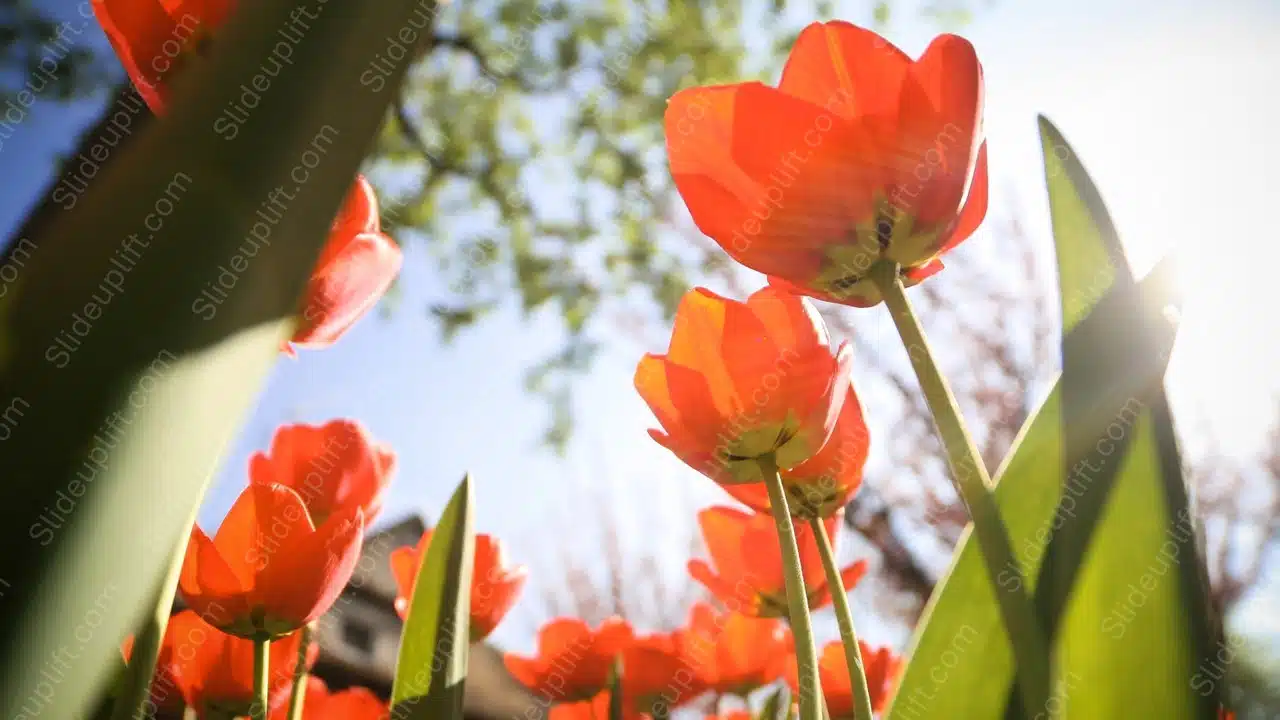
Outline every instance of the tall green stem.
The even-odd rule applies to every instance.
[[[111,720],[132,720],[144,716],[143,708],[148,700],[159,654],[172,610],[178,583],[192,529],[197,521],[200,501],[191,510],[170,562],[170,565],[156,590],[154,604],[144,626],[138,633],[133,643],[121,692],[112,709]],[[161,689],[170,696],[177,695],[180,690],[176,687]],[[208,479],[200,493],[201,499],[208,486]]]
[[[968,510],[1012,647],[1024,712],[1031,715],[1046,707],[1049,699],[1049,662],[1048,645],[1034,609],[995,500],[991,480],[976,446],[966,429],[953,394],[936,364],[919,322],[906,296],[896,264],[881,260],[871,269],[871,276],[884,298],[920,383],[944,447],[958,492]],[[999,576],[1008,573],[1003,582]]]
[[[794,640],[799,682],[799,720],[822,720],[823,699],[818,672],[818,659],[809,614],[807,592],[795,533],[781,478],[774,458],[770,456],[758,460],[767,487],[771,507],[778,533],[789,609],[790,624]]]
[[[254,647],[254,699],[250,709],[251,720],[266,720],[269,706],[269,657],[270,639],[253,639]]]
[[[853,622],[851,610],[840,572],[837,566],[832,542],[822,519],[814,516],[809,522],[816,539],[833,601],[849,673],[854,703],[854,720],[873,720],[871,701],[859,644]]]
[[[306,659],[312,640],[315,629],[314,621],[301,629],[288,716],[289,720],[302,720],[308,675]]]

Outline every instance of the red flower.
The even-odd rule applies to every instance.
[[[327,685],[319,678],[313,675],[308,675],[304,695],[303,717],[307,720],[312,720],[314,711],[329,695]],[[283,702],[273,708],[268,720],[290,720],[290,702]]]
[[[622,674],[621,683],[627,709],[660,717],[668,716],[670,711],[688,703],[703,693],[708,686],[701,670],[684,651],[687,645],[681,631],[661,633],[637,638],[622,651]]]
[[[202,53],[207,47],[211,32],[224,23],[232,8],[232,0],[190,0],[183,2],[162,2],[158,0],[92,0],[93,11],[121,62],[140,95],[152,110],[158,114],[166,108],[171,92],[169,84],[193,54]]]
[[[753,720],[753,716],[748,710],[733,710],[726,713],[707,715],[704,720]]]
[[[757,82],[687,89],[672,96],[665,114],[666,142],[674,181],[698,227],[741,264],[771,276],[774,282],[829,301],[868,307],[882,300],[866,273],[881,258],[901,264],[906,284],[913,284],[942,269],[938,257],[971,235],[985,217],[987,202],[987,165],[982,133],[983,73],[973,47],[962,37],[939,35],[917,62],[871,31],[838,21],[811,24],[798,36],[776,89]]]
[[[313,676],[309,676],[303,710],[304,720],[386,720],[390,715],[388,705],[369,689],[362,687],[353,687],[336,692],[330,692],[324,682]],[[287,720],[288,703],[283,703],[277,712],[278,716],[273,716],[270,720]]]
[[[510,654],[505,655],[505,664],[513,676],[532,691],[552,700],[570,704],[590,700],[607,688],[611,669],[616,658],[634,639],[633,631],[626,621],[616,617],[606,620],[594,631],[579,618],[563,617],[547,622],[538,632],[536,656],[528,658]]]
[[[779,468],[791,469],[816,454],[829,437],[847,394],[851,352],[843,345],[833,358],[825,326],[809,300],[767,287],[751,295],[745,303],[723,298],[701,287],[686,293],[677,310],[669,351],[666,355],[646,354],[637,367],[635,385],[663,428],[649,431],[652,437],[686,463],[723,485],[763,480],[757,460],[773,454]]]
[[[184,703],[195,709],[200,717],[217,717],[246,715],[253,700],[253,645],[251,641],[224,634],[203,621],[194,610],[184,610],[170,618],[162,643],[157,671],[151,690],[151,699],[160,709],[180,709]],[[270,710],[275,711],[287,703],[296,666],[300,633],[295,633],[273,641],[270,647]],[[309,648],[306,660],[308,667],[315,662],[320,648],[313,644]],[[126,644],[125,654],[128,659],[132,644],[132,638]]]
[[[705,543],[715,569],[703,560],[693,559],[688,562],[688,572],[732,611],[759,617],[787,617],[789,613],[786,598],[784,573],[777,531],[771,516],[764,513],[747,513],[730,507],[713,507],[700,511],[698,518]],[[816,540],[807,524],[795,524],[795,530],[810,609],[817,609],[831,602],[831,591],[827,583]],[[867,570],[866,560],[859,560],[843,570],[841,577],[844,589],[851,589]],[[843,515],[842,511],[824,520],[833,544],[838,547],[838,531]]]
[[[718,612],[706,603],[696,603],[691,610],[688,625],[682,637],[685,655],[698,667],[710,690],[746,696],[757,688],[770,684],[781,677],[782,664],[779,660],[792,651],[783,620],[756,618],[733,612]]]
[[[841,641],[835,641],[824,646],[821,651],[819,661],[820,683],[832,720],[851,720],[854,716],[854,701],[844,649]],[[874,650],[859,640],[860,649],[873,711],[880,712],[885,706],[892,694],[902,667],[902,660],[885,647]],[[794,694],[799,692],[797,667],[794,655],[791,655],[786,670],[786,679]]]
[[[354,185],[333,223],[329,237],[311,277],[303,298],[298,325],[290,342],[296,347],[315,349],[330,346],[359,319],[378,302],[399,273],[402,263],[402,254],[397,244],[381,231],[376,196],[365,178],[358,175]]]
[[[279,427],[274,434],[269,452],[257,452],[249,459],[249,481],[254,484],[280,483],[295,491],[305,503],[314,523],[320,525],[330,516],[353,507],[362,508],[366,523],[372,523],[381,510],[383,494],[396,467],[396,456],[389,446],[374,442],[360,423],[345,419],[331,421],[323,425],[296,424]]]
[[[470,598],[470,636],[473,643],[482,640],[494,630],[515,602],[525,582],[528,572],[524,566],[511,564],[506,556],[503,546],[495,537],[478,533],[475,537],[474,560]],[[395,607],[401,618],[407,617],[413,589],[421,560],[429,545],[432,531],[427,529],[416,546],[397,548],[390,553],[389,561],[398,589]]]
[[[845,507],[860,486],[869,449],[869,434],[863,417],[862,406],[851,383],[831,437],[815,456],[795,467],[781,472],[784,487],[787,491],[788,507],[792,515],[797,518],[828,517]],[[763,483],[724,485],[726,491],[737,500],[761,512],[770,512],[771,506],[766,488]]]
[[[247,638],[286,635],[319,617],[332,605],[353,574],[362,544],[363,514],[359,507],[350,507],[315,528],[301,498],[292,490],[280,484],[250,484],[235,502],[212,540],[198,527],[193,530],[178,586],[186,603],[207,621],[225,632]]]
[[[610,717],[609,708],[611,695],[609,691],[605,690],[588,699],[582,701],[562,703],[552,706],[547,720],[606,720]],[[622,715],[625,720],[652,720],[652,715],[637,712],[624,707]]]

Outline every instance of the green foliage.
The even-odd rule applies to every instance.
[[[86,717],[113,678],[120,642],[155,604],[158,584],[209,478],[292,330],[293,317],[334,215],[385,113],[387,97],[372,96],[359,82],[364,68],[350,58],[372,56],[417,7],[413,0],[391,0],[369,6],[356,17],[323,14],[293,48],[291,72],[276,79],[232,142],[213,131],[214,122],[261,68],[298,1],[266,0],[242,6],[224,30],[229,45],[238,48],[192,68],[167,118],[144,129],[84,194],[26,247],[21,276],[0,305],[0,394],[23,401],[24,412],[0,450],[7,489],[0,522],[0,578],[4,581],[0,615],[0,716],[15,717],[43,698],[41,717]],[[197,320],[190,303],[244,243],[267,193],[278,186],[296,189],[271,232],[272,243],[258,250],[213,320]],[[303,185],[290,176],[325,126],[338,135]],[[49,693],[48,667],[67,651],[74,657]]]
[[[1036,579],[1037,601],[1048,620],[1052,598],[1073,598],[1057,639],[1056,689],[1048,708],[1031,708],[1029,714],[1065,711],[1068,718],[1120,717],[1138,708],[1154,717],[1204,717],[1209,700],[1192,698],[1190,680],[1202,642],[1202,624],[1209,613],[1186,592],[1195,584],[1185,580],[1202,569],[1191,539],[1183,539],[1183,563],[1146,594],[1149,602],[1129,624],[1130,640],[1122,643],[1103,637],[1105,617],[1158,557],[1157,551],[1175,529],[1176,497],[1186,497],[1161,382],[1175,330],[1161,312],[1170,302],[1166,261],[1139,284],[1115,261],[1123,256],[1091,183],[1065,143],[1046,123],[1046,169],[1059,263],[1066,330],[1064,371],[1045,402],[1024,426],[998,475],[996,494],[1024,575]],[[934,717],[1000,718],[1009,712],[1014,669],[1008,644],[979,551],[965,533],[946,579],[931,599],[914,641],[910,661],[887,717],[894,720]],[[1082,454],[1116,434],[1112,426],[1123,420],[1128,443],[1107,446],[1116,459],[1110,472],[1118,491],[1110,497],[1103,491],[1082,501],[1077,495]],[[1090,540],[1085,509],[1090,502],[1105,513],[1101,532]],[[1088,481],[1087,493],[1097,493],[1112,483],[1100,467]],[[1047,546],[1057,548],[1054,562],[1042,565]],[[1061,538],[1075,536],[1084,539],[1071,544]]]
[[[26,115],[35,99],[65,100],[77,97],[102,85],[106,78],[95,62],[95,54],[84,42],[83,32],[92,29],[84,18],[70,6],[66,7],[70,18],[60,22],[50,17],[46,8],[33,6],[29,0],[0,0],[0,106],[8,107],[10,101]],[[24,117],[17,122],[25,122],[28,118]],[[6,120],[14,122],[11,114]]]
[[[1189,719],[1213,716],[1221,696],[1217,691],[1203,696],[1191,679],[1218,643],[1211,628],[1208,588],[1162,378],[1175,333],[1161,313],[1175,304],[1169,287],[1159,287],[1147,298],[1138,292],[1116,231],[1097,191],[1072,150],[1051,122],[1040,118],[1064,312],[1063,410],[1067,481],[1041,571],[1038,598],[1046,628],[1057,637],[1059,691],[1073,717],[1109,717],[1139,706],[1158,717]],[[1143,284],[1170,282],[1161,272],[1173,266],[1164,262]],[[1094,303],[1089,296],[1101,283],[1108,294]],[[1091,312],[1080,320],[1079,307]]]
[[[393,716],[408,720],[450,718],[461,718],[469,649],[469,618],[474,556],[473,502],[470,476],[465,476],[454,492],[433,532],[416,577],[409,612],[403,629],[392,694]]]

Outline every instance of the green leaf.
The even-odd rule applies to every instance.
[[[0,310],[0,399],[22,399],[24,412],[0,447],[0,465],[5,471],[5,498],[0,516],[0,716],[17,717],[38,702],[41,718],[86,718],[110,683],[121,640],[141,623],[187,520],[291,331],[299,301],[332,219],[383,117],[393,92],[376,93],[360,81],[374,55],[422,8],[416,0],[386,0],[353,15],[298,0],[243,2],[223,29],[210,59],[193,63],[177,84],[171,111],[116,150],[72,207],[45,225]],[[227,114],[285,52],[289,57],[228,140]],[[241,255],[272,188],[292,193],[268,228],[270,240]],[[208,320],[192,307],[224,268],[235,281]],[[312,15],[305,32],[281,36],[302,10]],[[385,81],[392,89],[403,75],[413,53],[407,53]],[[54,683],[46,669],[67,653],[72,655]]]
[[[470,476],[467,475],[456,489],[431,537],[418,571],[403,632],[392,692],[393,716],[405,720],[462,718],[463,698],[469,651],[469,616],[474,556],[473,505]]]
[[[1212,626],[1205,565],[1199,549],[1173,424],[1162,381],[1174,334],[1161,314],[1178,301],[1148,303],[1136,290],[1122,246],[1098,192],[1062,136],[1047,119],[1040,118],[1065,317],[1077,315],[1070,306],[1073,295],[1082,307],[1104,271],[1114,277],[1110,290],[1083,321],[1064,323],[1064,430],[1066,483],[1041,569],[1037,599],[1045,626],[1057,642],[1059,693],[1073,717],[1110,717],[1142,706],[1144,714],[1172,719],[1213,717],[1220,699],[1215,691],[1203,696],[1191,679],[1216,646],[1218,632]],[[1093,266],[1077,261],[1082,254],[1096,259]],[[1173,266],[1165,262],[1149,278]],[[1173,299],[1171,288],[1159,296]]]
[[[1182,483],[1161,383],[1175,331],[1161,311],[1172,303],[1168,280],[1172,263],[1164,261],[1138,285],[1115,260],[1124,258],[1118,246],[1101,241],[1102,232],[1114,232],[1082,170],[1062,164],[1071,152],[1053,152],[1057,141],[1046,149],[1046,167],[1060,259],[1064,313],[1071,334],[1065,344],[1069,359],[1047,399],[1025,424],[997,476],[996,496],[1024,576],[1037,584],[1049,539],[1078,513],[1063,491],[1070,470],[1073,491],[1080,475],[1072,459],[1079,456],[1082,436],[1096,439],[1122,420],[1128,423],[1126,448],[1117,443],[1111,453],[1124,461],[1116,483],[1122,488],[1107,515],[1114,534],[1095,546],[1107,561],[1093,564],[1112,587],[1090,581],[1088,594],[1109,600],[1142,574],[1153,541],[1169,526],[1166,500],[1151,493]],[[931,599],[912,645],[910,662],[886,717],[892,720],[944,717],[997,719],[1009,712],[1014,669],[1008,643],[977,545],[969,543],[966,530],[947,576]],[[1147,640],[1123,644],[1100,641],[1101,625],[1073,622],[1074,641],[1064,644],[1066,664],[1059,670],[1073,685],[1060,685],[1051,703],[1070,702],[1053,708],[1032,708],[1026,717],[1066,707],[1068,718],[1120,717],[1135,710],[1162,709],[1150,717],[1193,718],[1186,658],[1178,642]],[[1190,618],[1157,610],[1142,622],[1160,624],[1174,636],[1189,626]],[[1141,688],[1122,706],[1098,701]],[[1090,662],[1109,668],[1105,671],[1089,670],[1087,682],[1079,682]],[[1099,487],[1107,483],[1100,470],[1088,481]],[[1016,581],[1012,572],[1002,575],[1010,584]]]

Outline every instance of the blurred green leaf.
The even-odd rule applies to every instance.
[[[1165,260],[1142,283],[1116,286],[1116,269],[1105,245],[1081,234],[1081,229],[1110,226],[1105,216],[1075,216],[1064,192],[1063,182],[1084,176],[1055,166],[1051,148],[1046,149],[1046,164],[1056,237],[1062,258],[1063,296],[1071,334],[1064,345],[1078,362],[1068,362],[1046,400],[1025,424],[997,476],[996,496],[1024,577],[1038,579],[1049,539],[1075,512],[1062,491],[1070,475],[1073,489],[1079,469],[1069,460],[1079,452],[1070,439],[1084,433],[1095,439],[1107,432],[1120,411],[1098,417],[1097,410],[1120,407],[1132,426],[1127,434],[1140,441],[1111,451],[1125,462],[1122,479],[1132,490],[1112,510],[1117,533],[1132,527],[1145,554],[1150,526],[1167,527],[1165,514],[1153,519],[1136,500],[1155,502],[1139,490],[1161,487],[1177,458],[1159,438],[1172,437],[1167,412],[1152,421],[1149,413],[1162,401],[1161,382],[1175,331],[1161,311],[1172,302],[1168,280],[1171,263]],[[976,544],[969,544],[966,529],[946,578],[932,596],[913,642],[909,665],[886,717],[890,720],[912,720],[935,717],[1000,718],[1013,713],[1010,700],[1014,669],[1009,646]],[[1162,708],[1180,703],[1181,711],[1149,716],[1179,718],[1195,705],[1176,691],[1163,691],[1164,702],[1144,696],[1129,699],[1125,712],[1091,705],[1087,711],[1081,698],[1116,693],[1129,686],[1146,687],[1131,680],[1149,665],[1180,665],[1184,660],[1155,655],[1176,649],[1177,643],[1128,643],[1125,648],[1136,655],[1154,653],[1122,671],[1114,665],[1107,673],[1089,672],[1089,683],[1078,683],[1070,673],[1082,673],[1075,656],[1059,676],[1077,685],[1060,685],[1052,702],[1071,698],[1066,717],[1084,719],[1122,716],[1136,708]],[[1102,663],[1118,648],[1099,640],[1100,624],[1080,628],[1079,651],[1087,643],[1100,653],[1092,661]],[[1129,579],[1139,578],[1143,565],[1133,566],[1134,557],[1122,557],[1129,548],[1114,551],[1121,564],[1105,563]],[[1189,619],[1161,617],[1168,633],[1188,626]],[[1048,712],[1048,708],[1032,708],[1027,716]],[[1140,410],[1129,405],[1136,398],[1142,398]],[[1089,482],[1106,483],[1100,472]],[[1001,576],[1014,584],[1014,572]],[[1127,591],[1121,581],[1113,592]],[[1078,202],[1075,211],[1090,207]],[[1090,413],[1069,410],[1088,407]]]
[[[402,637],[392,694],[393,716],[405,720],[462,719],[464,690],[469,652],[469,617],[474,555],[473,505],[470,475],[464,477],[452,496],[432,534],[417,574]]]
[[[0,517],[0,717],[19,717],[36,702],[46,718],[85,718],[107,688],[121,640],[143,620],[188,516],[291,331],[298,303],[337,209],[385,113],[391,94],[376,94],[360,82],[367,64],[420,7],[414,0],[392,0],[365,7],[360,14],[319,13],[296,43],[282,45],[280,30],[313,6],[300,0],[267,0],[243,4],[219,34],[222,51],[184,71],[168,115],[118,150],[75,204],[46,225],[0,308],[3,356],[0,397],[22,399],[25,411],[0,449],[0,466],[5,469],[5,499]],[[234,286],[207,321],[192,305],[244,247],[271,190],[293,190],[254,256],[236,270]],[[231,140],[216,129],[273,55],[287,52],[289,63],[271,82]],[[46,669],[61,658],[64,666],[55,683]],[[403,77],[407,55],[387,83]]]
[[[767,698],[760,711],[756,716],[756,720],[789,720],[790,713],[789,691],[784,687],[777,687]]]

